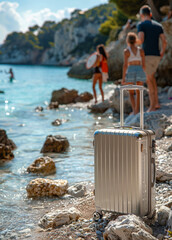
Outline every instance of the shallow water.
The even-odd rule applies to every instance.
[[[8,76],[3,70],[9,71],[10,65],[0,65],[0,80],[0,90],[4,90],[5,94],[0,94],[0,127],[6,130],[9,138],[13,140],[18,148],[14,151],[15,157],[11,162],[0,166],[0,231],[5,231],[16,228],[19,229],[25,228],[23,222],[30,222],[24,209],[28,210],[28,206],[32,206],[33,202],[27,199],[26,193],[25,189],[30,180],[37,177],[26,173],[26,168],[37,158],[41,156],[40,151],[47,135],[51,134],[55,135],[59,134],[67,137],[70,143],[70,149],[65,153],[61,154],[57,154],[54,158],[57,170],[56,174],[46,177],[53,179],[67,179],[70,184],[81,181],[94,181],[93,139],[93,134],[96,129],[105,126],[111,125],[114,120],[106,117],[102,118],[98,115],[89,114],[86,108],[62,107],[58,110],[45,110],[40,113],[36,113],[34,109],[38,106],[42,106],[45,108],[49,101],[53,90],[63,87],[77,89],[80,93],[84,91],[92,91],[91,87],[92,85],[91,81],[85,80],[68,79],[67,74],[68,68],[49,67],[37,66],[19,66],[21,65],[12,66],[16,80],[12,83],[9,82]],[[57,127],[51,125],[51,122],[57,118],[60,119],[69,120]],[[46,200],[40,200],[38,203],[44,206],[47,204]]]

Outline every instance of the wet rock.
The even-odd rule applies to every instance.
[[[79,184],[75,184],[75,185],[68,188],[68,193],[71,195],[75,197],[83,197],[85,195],[86,191],[86,186],[83,184],[81,183],[77,183]]]
[[[156,180],[160,182],[164,182],[172,180],[172,174],[171,173],[167,173],[161,170],[157,170],[156,173]]]
[[[12,151],[10,147],[5,145],[6,144],[1,144],[0,142],[0,162],[2,163],[6,161],[12,160],[14,157],[14,153],[13,155]]]
[[[89,109],[91,113],[103,113],[108,109],[111,107],[111,103],[107,100],[105,100],[105,101],[94,105],[88,106],[88,110]]]
[[[106,240],[116,240],[120,239],[125,240],[156,240],[156,238],[152,236],[152,229],[144,223],[142,219],[134,215],[127,215],[123,216],[120,216],[114,221],[109,222],[109,223],[105,229],[104,238]]]
[[[52,124],[54,126],[60,126],[62,123],[63,122],[59,119],[57,119],[53,121]]]
[[[56,102],[51,102],[48,107],[48,109],[58,109],[59,108],[59,104],[56,100]]]
[[[170,208],[163,206],[161,206],[159,210],[157,212],[157,220],[159,224],[160,225],[165,226],[167,223],[169,216],[170,212]]]
[[[168,91],[168,98],[171,99],[172,99],[172,87],[170,87]]]
[[[38,178],[31,181],[30,182],[27,186],[26,188],[27,192],[27,196],[30,197],[39,197],[50,196],[48,197],[55,196],[62,196],[67,192],[68,184],[67,180],[54,180],[39,178]]]
[[[45,109],[41,106],[37,106],[35,109],[36,112],[41,112]]]
[[[66,151],[69,146],[69,143],[67,138],[59,135],[54,136],[50,135],[48,136],[47,136],[46,140],[41,150],[41,153],[58,153]]]
[[[169,126],[165,129],[164,134],[166,136],[172,136],[172,125]]]
[[[44,215],[40,220],[38,224],[41,228],[42,227],[46,229],[49,228],[55,228],[62,225],[66,224],[70,224],[71,222],[76,221],[78,220],[81,214],[76,208],[72,207],[72,208],[65,210],[59,210],[53,211],[49,213]]]
[[[81,93],[75,100],[75,102],[87,102],[93,99],[93,95],[92,94],[88,92],[83,92],[85,93]]]
[[[164,129],[171,124],[171,122],[168,117],[161,113],[155,112],[151,112],[149,113],[145,113],[144,116],[144,125],[145,129],[151,129],[155,131],[156,139],[160,139],[164,134]],[[128,116],[125,120],[125,124],[127,125],[139,127],[140,125],[140,114],[136,114],[138,115],[132,115]]]
[[[61,88],[63,89],[53,91],[52,93],[51,102],[58,102],[60,104],[65,104],[74,103],[76,98],[78,97],[78,91],[74,90],[75,89],[69,90],[65,88]]]
[[[27,168],[27,171],[30,173],[34,173],[38,174],[47,175],[54,174],[56,171],[56,167],[54,161],[49,157],[41,157],[37,159]]]
[[[14,142],[10,139],[8,137],[5,130],[1,129],[0,130],[0,144],[5,144],[3,145],[10,146],[8,147],[12,150],[16,149],[16,146]]]

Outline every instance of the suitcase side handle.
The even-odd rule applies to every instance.
[[[156,169],[155,162],[155,158],[151,158],[151,164],[153,167],[153,176],[152,180],[151,187],[154,187],[154,185],[156,181]]]
[[[124,91],[127,90],[139,90],[140,92],[140,128],[143,129],[144,129],[144,110],[143,97],[143,93],[145,88],[143,86],[137,85],[128,85],[126,86],[121,86],[120,91],[120,125],[121,127],[124,126]]]

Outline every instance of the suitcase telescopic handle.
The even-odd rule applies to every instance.
[[[143,97],[143,93],[145,88],[143,86],[137,85],[124,85],[126,86],[121,86],[120,89],[120,126],[123,127],[124,125],[124,91],[127,90],[139,90],[140,92],[140,128],[143,129],[144,129],[144,110]]]

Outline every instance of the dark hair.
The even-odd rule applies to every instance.
[[[127,43],[134,44],[136,43],[137,35],[133,32],[129,32],[127,36]]]
[[[99,53],[105,57],[107,60],[107,56],[104,48],[104,45],[102,44],[97,46]]]
[[[142,6],[140,10],[140,14],[141,14],[145,16],[150,16],[151,14],[151,8],[147,5],[143,5],[145,6]]]

